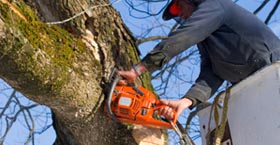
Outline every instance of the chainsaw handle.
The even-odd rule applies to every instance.
[[[161,104],[160,103],[158,99],[155,104],[155,106],[154,110],[159,110],[159,109],[167,107],[169,105]],[[169,120],[170,119],[165,118],[166,120],[171,121],[174,123],[176,123],[178,118],[177,112],[176,111],[172,109],[173,115],[174,113],[173,119]],[[159,115],[161,115],[160,113]]]

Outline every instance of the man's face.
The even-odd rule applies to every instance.
[[[194,5],[190,2],[187,0],[176,0],[176,4],[180,11],[178,16],[182,19],[186,19],[191,16],[194,9]]]

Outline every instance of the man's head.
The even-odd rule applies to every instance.
[[[186,19],[191,16],[192,13],[195,7],[195,6],[192,1],[193,0],[172,0],[170,4],[167,7],[164,12],[162,17],[164,21],[165,20],[169,20],[175,17],[180,17],[182,19]]]

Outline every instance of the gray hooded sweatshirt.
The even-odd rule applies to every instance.
[[[151,72],[160,68],[169,60],[175,56],[189,48],[191,46],[197,44],[201,57],[201,71],[199,76],[196,81],[184,97],[191,99],[193,102],[193,107],[199,103],[207,101],[216,91],[220,87],[224,80],[234,83],[237,83],[259,69],[272,63],[280,59],[280,40],[267,26],[254,15],[236,4],[231,1],[233,0],[198,0],[196,4],[197,7],[190,17],[174,32],[170,34],[168,38],[162,41],[149,53],[141,61]]]

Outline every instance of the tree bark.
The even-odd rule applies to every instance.
[[[111,70],[115,65],[123,69],[127,69],[134,63],[139,61],[139,53],[135,45],[135,41],[130,32],[123,24],[118,13],[109,5],[107,0],[97,0],[90,4],[88,0],[82,0],[78,1],[74,0],[19,0],[12,3],[6,0],[0,0],[0,77],[21,93],[40,104],[46,105],[52,109],[54,125],[57,135],[56,145],[99,145],[103,144],[110,145],[131,145],[136,144],[130,132],[127,127],[109,120],[104,113],[102,103],[104,99],[104,81],[106,81]],[[48,22],[62,21],[84,11],[81,15],[67,22],[55,25]],[[149,78],[146,74],[139,82],[144,84],[145,87],[150,88]]]

